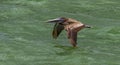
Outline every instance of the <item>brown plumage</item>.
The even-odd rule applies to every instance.
[[[48,23],[55,23],[54,28],[52,34],[53,38],[56,39],[57,39],[57,38],[60,34],[62,31],[62,30],[66,30],[67,32],[67,36],[70,41],[70,43],[74,46],[72,47],[76,47],[77,43],[77,32],[84,28],[90,28],[90,26],[84,24],[76,20],[69,18],[62,17],[60,18],[53,19],[48,21]]]

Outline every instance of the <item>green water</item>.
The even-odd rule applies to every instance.
[[[120,65],[120,0],[0,0],[0,65]],[[78,47],[76,48],[72,48],[66,36],[66,32],[64,30],[60,37],[56,40],[52,39],[51,33],[53,26],[54,25],[45,23],[48,20],[54,18],[60,17],[63,16],[73,18],[82,21],[83,23],[91,25],[94,28],[81,30],[78,35]]]

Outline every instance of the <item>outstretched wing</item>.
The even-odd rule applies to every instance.
[[[62,31],[64,28],[64,26],[58,23],[55,23],[54,28],[52,34],[53,38],[56,39]]]
[[[71,44],[75,47],[77,43],[77,32],[71,31],[70,36],[70,40]]]

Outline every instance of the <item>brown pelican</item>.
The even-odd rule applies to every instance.
[[[53,19],[48,21],[48,23],[55,23],[54,28],[52,34],[53,38],[56,39],[57,39],[57,38],[60,34],[62,31],[62,30],[66,30],[67,32],[67,36],[70,41],[70,43],[74,46],[72,47],[76,47],[77,43],[77,32],[84,28],[91,28],[91,27],[80,22],[74,19],[64,17],[60,17],[60,18]]]

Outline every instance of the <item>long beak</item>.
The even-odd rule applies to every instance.
[[[59,18],[55,18],[57,19],[48,20],[47,24],[48,23],[56,23],[62,20]]]
[[[85,25],[85,28],[91,28],[91,26],[87,25]]]

